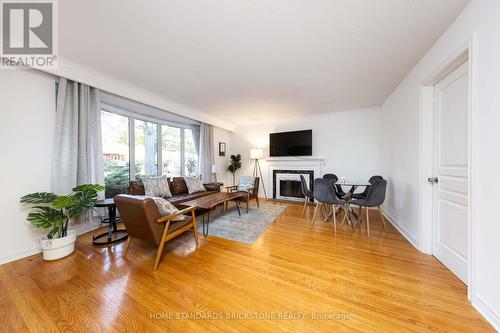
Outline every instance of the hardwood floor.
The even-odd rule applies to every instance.
[[[77,242],[77,251],[69,257],[55,262],[44,262],[38,255],[0,266],[0,331],[100,332],[105,331],[138,332],[199,332],[203,331],[254,332],[286,331],[303,332],[494,332],[467,300],[465,286],[433,257],[419,253],[388,223],[388,231],[384,233],[377,211],[370,212],[371,239],[367,240],[365,230],[354,230],[339,226],[334,236],[331,223],[324,223],[318,218],[314,226],[309,226],[312,208],[308,208],[305,218],[301,218],[301,205],[290,205],[258,241],[251,246],[217,238],[200,239],[200,248],[195,252],[192,233],[186,233],[167,245],[158,272],[151,271],[156,249],[133,241],[126,260],[120,258],[125,243],[109,248],[98,248],[91,245],[91,234],[80,236]],[[193,320],[178,318],[182,316],[194,316]],[[320,314],[331,317],[316,320]]]

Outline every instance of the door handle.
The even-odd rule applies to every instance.
[[[438,181],[439,181],[437,177],[430,177],[429,179],[428,177],[428,182],[431,183],[438,183]]]

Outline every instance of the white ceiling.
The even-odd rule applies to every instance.
[[[468,0],[222,0],[213,1],[160,0],[59,0],[60,16],[60,57],[86,67],[101,74],[137,87],[233,124],[276,119],[289,116],[328,112],[381,104],[466,5]]]

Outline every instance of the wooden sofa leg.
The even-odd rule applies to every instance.
[[[125,246],[125,247],[122,254],[122,258],[126,258],[132,238],[133,237],[128,236]]]
[[[257,207],[260,208],[259,199],[257,195],[256,199]]]

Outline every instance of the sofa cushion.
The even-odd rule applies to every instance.
[[[144,184],[141,182],[143,181],[130,181],[130,187],[129,194],[132,195],[138,195],[142,196],[145,195],[145,191]]]
[[[143,182],[146,196],[155,197],[165,197],[167,198],[172,196],[169,186],[168,182],[168,178],[165,176],[161,176],[159,177],[148,177],[143,179]]]
[[[172,203],[165,199],[160,197],[151,197],[155,202],[158,208],[161,217],[166,216],[174,214],[180,211],[172,204]],[[185,219],[185,215],[180,215],[176,217],[171,221],[181,221]]]
[[[202,182],[200,179],[192,177],[184,177],[185,182],[188,189],[188,193],[190,194],[198,192],[202,192],[206,191],[205,187],[204,187]]]
[[[187,186],[183,177],[173,177],[172,182],[172,195],[187,194],[188,194],[188,190]]]

